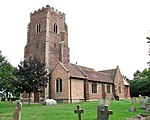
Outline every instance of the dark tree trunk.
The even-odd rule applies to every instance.
[[[31,99],[30,101],[31,93],[29,91],[29,96],[28,105],[30,105]]]

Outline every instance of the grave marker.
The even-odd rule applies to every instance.
[[[9,102],[9,106],[12,106],[12,99],[10,97]]]
[[[135,104],[136,102],[136,97],[132,97],[131,100],[132,104]]]
[[[110,103],[110,99],[107,98],[105,102],[105,105],[108,105],[109,107]]]
[[[146,104],[145,108],[146,112],[150,113],[150,104]]]
[[[101,120],[109,120],[109,115],[112,115],[113,113],[113,111],[108,109],[108,106],[106,105],[105,104],[104,109],[101,109],[101,113],[104,115],[104,119],[98,119]]]
[[[97,120],[102,120],[104,116],[102,116],[101,110],[104,109],[103,100],[104,99],[99,99],[99,101],[97,109]]]
[[[142,96],[140,99],[140,107],[141,109],[145,109],[145,106],[147,102],[147,99],[144,99]]]
[[[85,111],[79,108],[81,107],[78,105],[77,106],[77,110],[74,110],[74,113],[78,113],[78,116],[79,120],[82,120],[82,116],[80,115]]]
[[[12,120],[21,120],[21,115],[22,107],[22,103],[20,102],[18,102],[16,108],[15,106],[14,115],[14,119]]]

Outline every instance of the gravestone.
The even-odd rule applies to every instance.
[[[150,103],[150,97],[148,97],[148,103]]]
[[[101,112],[102,118],[98,120],[109,120],[109,115],[112,115],[113,113],[113,111],[108,109],[110,108],[106,105],[105,104],[104,109],[101,109]]]
[[[127,109],[132,112],[136,111],[136,107],[134,105],[130,107]],[[134,104],[136,103],[136,97],[132,97],[131,99],[131,103]]]
[[[136,97],[132,97],[131,100],[132,104],[135,104],[136,102]]]
[[[126,120],[150,120],[150,115],[138,114],[140,115],[136,115],[135,117],[130,118],[126,118]]]
[[[9,106],[12,106],[12,99],[10,97],[9,102]]]
[[[101,115],[102,113],[101,114],[101,109],[104,109],[103,100],[104,99],[99,99],[99,101],[97,109],[97,120],[101,120],[103,116]]]
[[[147,99],[144,99],[142,96],[140,99],[140,107],[141,109],[145,109],[145,106],[147,102]]]
[[[110,99],[107,98],[105,101],[105,105],[108,105],[109,107],[110,103]]]
[[[130,106],[128,110],[134,112],[132,111],[136,111],[136,110],[135,106],[131,106],[131,108]]]
[[[82,116],[80,115],[85,111],[79,108],[81,107],[78,105],[77,106],[77,110],[74,110],[74,113],[78,113],[78,119],[81,120],[82,120]]]
[[[150,104],[146,104],[145,109],[147,113],[150,113]]]
[[[21,115],[22,107],[22,103],[21,102],[17,102],[17,106],[15,107],[14,111],[13,115],[14,113],[14,119],[12,120],[21,120]]]

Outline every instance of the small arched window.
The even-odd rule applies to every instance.
[[[57,92],[62,92],[62,79],[58,78],[57,80],[56,78],[56,92],[59,93]]]
[[[121,94],[121,83],[118,84],[119,94]]]
[[[110,85],[108,83],[107,88],[107,93],[110,93]]]
[[[57,33],[58,31],[58,27],[56,23],[54,25],[54,32]]]
[[[97,93],[97,84],[96,83],[92,83],[92,93]]]
[[[38,23],[36,26],[36,33],[40,33],[41,31],[41,25]]]

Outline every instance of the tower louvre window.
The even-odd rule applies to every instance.
[[[54,25],[54,33],[57,33],[58,31],[58,27],[56,23]]]
[[[36,33],[40,33],[41,31],[41,25],[38,23],[36,26]]]

